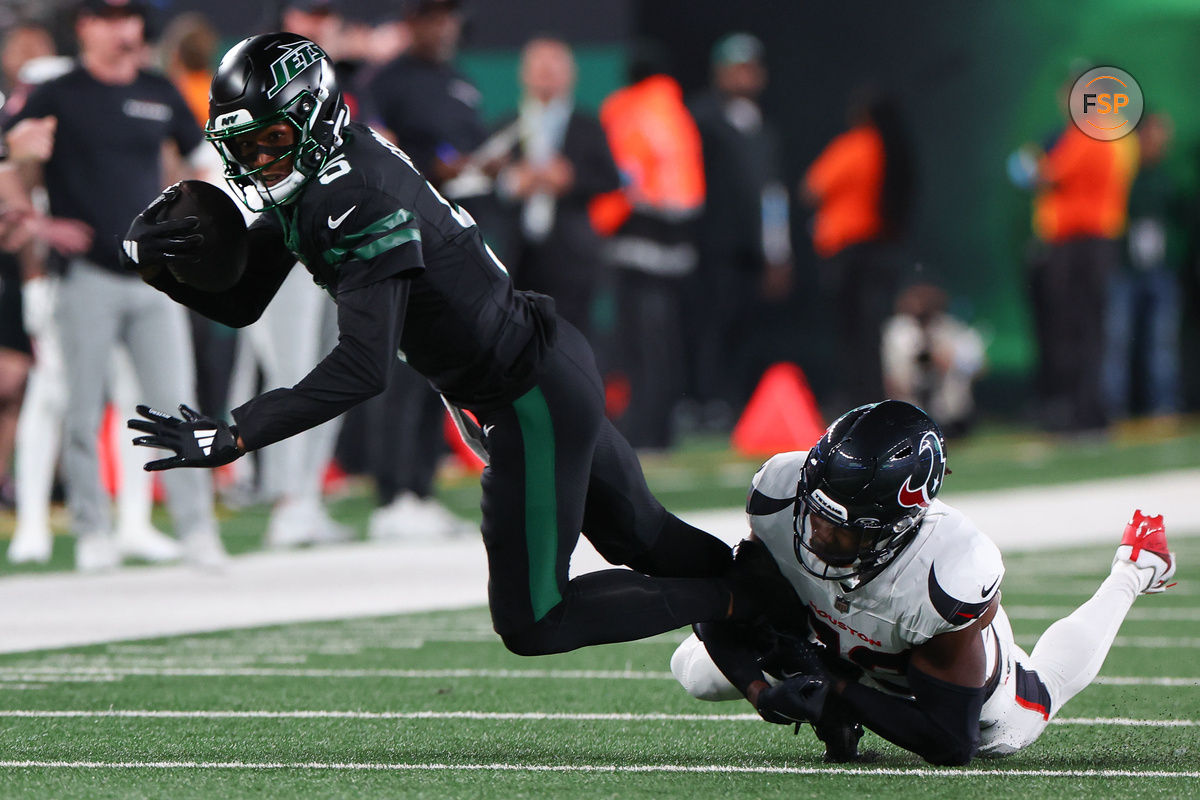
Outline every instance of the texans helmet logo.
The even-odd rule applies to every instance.
[[[897,499],[900,506],[908,508],[917,507],[927,507],[938,489],[944,473],[945,461],[940,442],[936,434],[927,431],[923,436],[919,448],[919,456],[923,456],[925,451],[929,450],[929,471],[917,487],[912,485],[913,476],[909,476],[898,492]]]

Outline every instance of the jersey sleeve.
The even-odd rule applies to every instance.
[[[751,532],[766,544],[771,551],[778,558],[786,557],[791,547],[791,535],[793,528],[790,518],[796,502],[800,472],[808,451],[780,453],[766,462],[754,476],[747,498],[746,509]],[[783,522],[779,517],[782,512],[787,512],[787,521]]]
[[[316,229],[315,240],[325,265],[336,272],[339,292],[354,290],[391,277],[414,277],[425,269],[421,238],[420,221],[414,212],[385,192],[363,190],[334,193],[317,207],[317,216],[311,223]]]
[[[796,451],[777,454],[763,464],[753,478],[747,500],[747,513],[752,516],[772,514],[795,503],[802,468],[809,451]]]
[[[963,516],[956,512],[938,523],[949,526],[939,533],[948,546],[938,547],[923,576],[923,601],[915,605],[913,615],[901,621],[901,626],[911,644],[918,645],[937,635],[958,629],[976,620],[997,596],[1004,571],[1003,561],[999,550],[994,543]]]

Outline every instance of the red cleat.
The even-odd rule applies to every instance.
[[[1161,515],[1152,516],[1144,515],[1140,509],[1135,511],[1125,529],[1123,537],[1113,562],[1122,561],[1132,564],[1139,569],[1146,581],[1140,593],[1144,594],[1159,593],[1176,584],[1169,583],[1175,572],[1175,560],[1167,545],[1164,523]]]

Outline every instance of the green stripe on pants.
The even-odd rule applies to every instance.
[[[548,407],[541,390],[535,387],[513,403],[523,437],[525,476],[525,531],[528,560],[530,600],[535,621],[541,620],[561,599],[556,577],[558,534],[555,477],[555,443],[553,426]]]

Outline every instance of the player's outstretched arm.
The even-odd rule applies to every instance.
[[[395,359],[404,319],[410,281],[400,277],[390,277],[356,289],[339,291],[337,298],[339,338],[333,350],[293,387],[274,389],[252,399],[232,412],[245,448],[254,450],[289,437],[329,420],[384,390],[390,366]]]
[[[181,417],[176,417],[140,404],[136,409],[142,419],[128,419],[128,428],[145,434],[134,439],[132,444],[173,451],[173,456],[148,462],[143,468],[149,472],[182,467],[212,468],[230,463],[240,457],[245,452],[239,447],[237,431],[225,422],[203,416],[184,404],[179,407]]]
[[[979,619],[961,629],[942,634],[913,649],[907,676],[913,699],[900,698],[856,683],[835,682],[833,689],[862,724],[879,735],[937,765],[965,765],[973,758],[979,743],[979,717],[985,698],[987,667],[981,632],[990,622],[999,603],[998,596]]]

